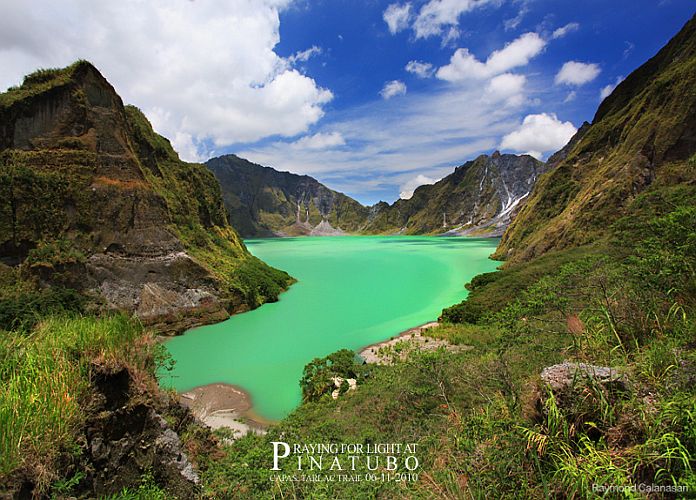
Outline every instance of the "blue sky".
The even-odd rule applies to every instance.
[[[545,158],[563,145],[584,120],[591,120],[603,94],[659,50],[695,12],[693,0],[582,0],[419,0],[407,1],[347,0],[233,0],[223,3],[206,0],[91,2],[86,0],[38,1],[8,3],[0,23],[0,85],[7,87],[37,67],[62,66],[81,56],[95,63],[125,100],[142,108],[158,131],[169,138],[185,160],[200,160],[231,152],[262,164],[311,176],[368,204],[408,195],[418,184],[435,181],[469,159],[498,149]]]
[[[355,113],[368,118],[370,114],[397,113],[418,101],[460,85],[433,77],[422,78],[404,69],[410,60],[432,64],[434,69],[447,65],[457,48],[466,48],[480,61],[526,33],[538,33],[548,41],[543,50],[526,64],[510,71],[526,77],[524,103],[507,112],[503,118],[517,124],[530,114],[555,114],[560,122],[570,122],[577,128],[585,120],[591,121],[599,103],[602,88],[614,84],[650,57],[671,38],[694,12],[694,2],[616,1],[562,1],[492,2],[459,15],[455,24],[442,26],[443,34],[418,38],[411,26],[392,34],[383,18],[384,12],[392,2],[358,2],[346,0],[308,2],[281,13],[279,54],[288,55],[307,47],[318,46],[322,52],[306,61],[304,68],[320,85],[331,90],[335,97],[326,108],[326,116],[308,131],[332,131],[332,126],[355,120]],[[501,141],[509,127],[503,126],[499,133],[474,140],[466,130],[452,142],[461,146],[473,144],[469,152],[464,146],[460,157],[456,153],[432,154],[424,149],[444,150],[437,141],[423,141],[423,150],[414,154],[412,163],[406,157],[398,169],[370,169],[370,160],[357,162],[353,172],[315,171],[313,175],[367,203],[382,199],[393,202],[404,184],[420,175],[436,180],[466,160],[498,148],[517,153],[527,152],[501,147]],[[601,72],[589,82],[581,84],[554,84],[555,75],[568,60],[596,64]],[[300,165],[281,159],[282,151],[268,147],[273,139],[243,150],[247,156],[271,163],[300,171]],[[385,82],[400,80],[406,87],[406,94],[393,97],[387,102],[377,102]],[[452,26],[460,32],[456,39],[444,41],[443,37]],[[428,2],[410,2],[412,18]],[[552,39],[554,30],[571,25],[566,36]],[[492,103],[491,108],[500,109],[500,103]],[[554,149],[541,152],[546,158]],[[365,181],[381,179],[377,185]],[[349,141],[343,148],[352,150]],[[483,119],[482,127],[491,123]],[[444,113],[443,120],[451,117]]]

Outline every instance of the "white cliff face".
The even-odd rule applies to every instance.
[[[527,155],[503,155],[497,152],[490,156],[484,155],[458,168],[455,173],[439,182],[450,184],[442,191],[459,192],[456,203],[450,201],[448,205],[449,210],[445,214],[449,223],[445,228],[444,235],[500,236],[519,210],[525,203],[539,175],[545,171],[544,164]],[[467,184],[475,183],[475,189],[468,188]]]

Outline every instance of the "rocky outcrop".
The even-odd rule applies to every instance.
[[[155,133],[139,109],[124,105],[116,92],[92,64],[81,61],[63,70],[42,70],[26,77],[23,85],[0,95],[0,260],[11,265],[23,265],[44,286],[59,284],[89,293],[110,308],[135,312],[144,322],[169,333],[226,318],[229,313],[249,309],[274,298],[291,282],[288,275],[270,268],[250,255],[228,221],[215,177],[201,165],[182,162],[167,140]]]
[[[181,498],[193,498],[197,492],[197,486],[200,481],[175,429],[168,423],[167,419],[179,426],[196,425],[191,415],[174,401],[156,401],[135,382],[128,369],[124,367],[107,367],[95,365],[93,369],[91,394],[85,406],[88,417],[85,424],[84,439],[86,449],[81,466],[87,474],[80,486],[97,495],[117,494],[125,487],[131,487],[139,482],[144,474],[154,474],[154,479],[167,491]]]
[[[329,235],[342,234],[346,232],[358,232],[367,219],[370,210],[346,195],[329,189],[312,177],[283,172],[255,164],[234,155],[226,155],[207,161],[206,165],[219,181],[231,224],[245,237],[264,236]]]
[[[544,368],[541,374],[541,384],[533,398],[534,402],[533,409],[524,411],[527,417],[541,421],[553,420],[561,417],[568,423],[571,434],[582,432],[594,439],[609,435],[611,424],[606,418],[603,409],[629,397],[633,389],[626,374],[614,368],[575,362],[566,362]]]
[[[578,385],[586,383],[594,383],[624,391],[627,390],[628,384],[625,375],[621,372],[610,367],[603,367],[581,363],[566,362],[559,364],[544,368],[541,374],[541,379],[554,393],[558,394],[572,389]]]
[[[353,378],[349,378],[345,379],[341,377],[332,377],[331,379],[335,388],[331,393],[332,399],[337,400],[341,394],[352,391],[355,391],[357,388],[357,380]]]

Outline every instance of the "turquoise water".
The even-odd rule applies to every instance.
[[[240,386],[251,394],[255,414],[274,420],[284,417],[298,405],[301,396],[299,382],[304,366],[314,358],[324,356],[343,348],[356,350],[437,318],[443,308],[460,301],[467,295],[463,285],[479,273],[495,270],[497,263],[488,259],[498,243],[496,239],[390,236],[344,236],[249,240],[245,242],[252,253],[271,265],[286,271],[299,280],[275,303],[266,304],[256,310],[234,316],[224,322],[195,329],[168,341],[166,345],[176,362],[171,380],[163,382],[182,392],[209,383],[224,382]]]

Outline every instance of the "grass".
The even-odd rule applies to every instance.
[[[44,487],[54,478],[51,474],[61,453],[78,453],[79,447],[74,440],[84,416],[80,404],[88,388],[93,362],[105,366],[125,363],[146,369],[151,346],[138,322],[121,315],[103,318],[87,317],[51,317],[43,321],[29,334],[4,332],[0,338],[0,478],[19,468],[32,471]]]

